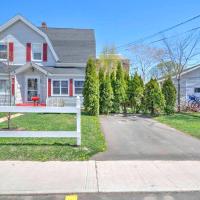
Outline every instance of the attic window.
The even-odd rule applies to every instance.
[[[7,44],[5,43],[0,43],[0,60],[6,60],[8,55],[7,48]]]
[[[33,43],[32,46],[32,57],[34,61],[42,61],[42,44],[38,43]]]

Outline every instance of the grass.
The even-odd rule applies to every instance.
[[[90,116],[82,114],[82,143],[81,147],[77,147],[75,139],[65,138],[0,138],[0,160],[36,160],[40,161],[57,160],[87,160],[96,153],[101,152],[105,150],[105,142],[103,134],[101,133],[99,121],[98,117]],[[23,130],[35,130],[33,131],[42,130],[61,130],[59,131],[65,130],[72,131],[76,128],[75,124],[76,120],[75,115],[71,114],[25,114],[25,115],[12,119],[12,128]],[[3,129],[7,127],[6,121],[5,123],[0,123],[0,129]]]
[[[0,118],[7,116],[7,113],[0,113]]]
[[[154,118],[157,120],[162,123],[166,124],[176,129],[191,135],[196,137],[199,138],[200,138],[200,113],[177,113],[173,115],[162,115],[158,117]]]

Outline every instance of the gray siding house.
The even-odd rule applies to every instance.
[[[197,97],[200,97],[200,65],[197,65],[190,68],[185,69],[182,74],[181,77],[180,85],[181,97],[181,104],[184,105],[188,102],[189,98],[189,96],[191,96],[193,95]],[[172,77],[172,79],[177,89],[177,82],[176,77]],[[165,79],[160,79],[159,81],[161,84],[164,80]]]
[[[19,105],[28,105],[32,103],[32,97],[36,96],[40,98],[39,103],[42,105],[59,102],[71,101],[76,95],[81,96],[85,77],[85,69],[86,63],[89,57],[96,58],[96,46],[94,30],[90,29],[53,28],[48,27],[43,22],[41,27],[37,27],[23,17],[18,15],[13,18],[1,26],[0,27],[0,105],[8,104],[10,98],[12,100],[12,104]]]

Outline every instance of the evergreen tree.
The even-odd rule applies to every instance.
[[[86,73],[84,87],[83,92],[84,102],[83,102],[85,110],[88,114],[93,115],[98,115],[99,113],[99,84],[98,77],[96,71],[96,66],[94,60],[91,58],[90,58],[87,63],[86,69]]]
[[[175,106],[176,100],[176,89],[172,81],[171,77],[168,77],[164,82],[162,86],[162,92],[164,96],[165,100],[165,106],[164,110],[166,114],[170,114],[174,113]]]
[[[152,115],[158,114],[163,110],[165,101],[164,102],[164,97],[162,93],[158,83],[156,79],[152,79],[146,84],[145,89],[144,95],[145,105],[146,111],[149,111],[151,114]]]
[[[138,113],[140,111],[142,102],[143,96],[144,91],[143,82],[140,76],[136,73],[135,73],[133,77],[131,77],[130,81],[129,79],[128,90],[128,97],[130,104],[133,110],[134,107],[134,111]]]
[[[122,69],[121,63],[119,61],[117,68],[115,81],[113,83],[113,79],[112,78],[113,91],[114,95],[113,104],[113,108],[114,112],[118,113],[119,112],[121,111],[121,106],[125,103],[126,99],[126,90],[124,78],[124,73]]]
[[[113,94],[110,78],[109,74],[108,73],[104,79],[103,88],[104,86],[102,96],[102,113],[107,114],[109,114],[112,110],[112,106]]]
[[[105,82],[104,78],[105,80],[104,70],[105,69],[101,68],[99,70],[99,111],[102,115],[103,111],[103,107],[104,99],[103,93],[104,95]]]

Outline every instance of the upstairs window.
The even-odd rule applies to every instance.
[[[0,43],[0,60],[6,60],[8,57],[7,44],[5,43]]]
[[[56,96],[68,96],[68,80],[53,80],[53,95]]]
[[[75,95],[82,95],[84,85],[84,81],[82,80],[76,80],[75,79],[74,84]]]
[[[42,61],[42,44],[38,43],[33,43],[32,46],[32,59],[35,61]]]

